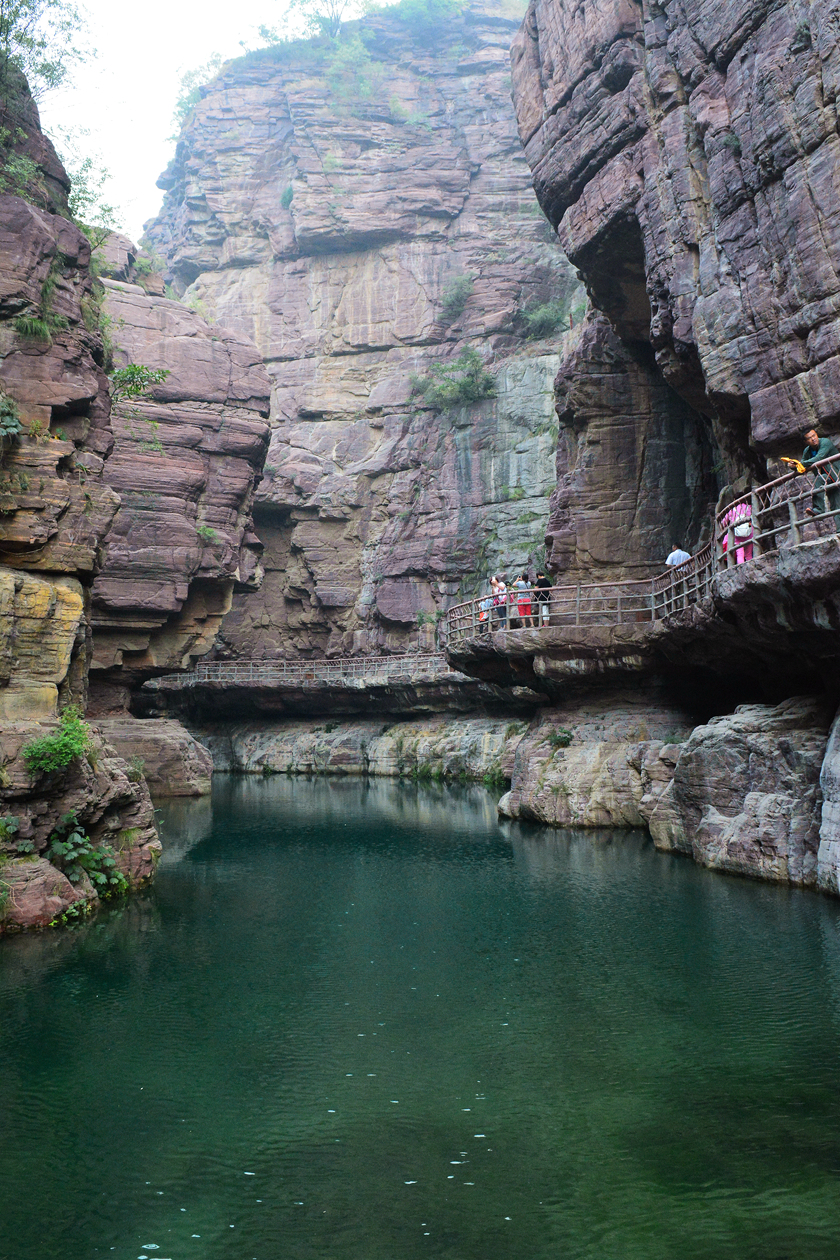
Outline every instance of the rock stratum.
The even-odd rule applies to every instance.
[[[649,346],[664,381],[710,421],[729,474],[757,467],[756,453],[775,453],[809,422],[835,426],[840,416],[838,328],[840,219],[836,191],[840,151],[837,108],[840,16],[835,6],[752,0],[710,5],[702,0],[619,1],[533,0],[512,49],[514,96],[522,139],[538,198],[571,262],[580,269],[595,306],[607,315],[624,342]]]
[[[107,887],[137,887],[152,878],[160,848],[141,753],[150,752],[150,780],[164,789],[208,791],[210,761],[183,730],[163,730],[149,745],[115,726],[115,744],[94,724],[74,756],[39,769],[27,763],[26,748],[36,740],[61,736],[61,714],[125,712],[130,685],[210,651],[235,587],[252,588],[262,576],[249,509],[266,450],[269,383],[257,351],[233,333],[210,327],[196,313],[130,283],[94,280],[89,239],[70,219],[66,198],[68,182],[22,79],[6,83],[1,112],[16,125],[2,134],[4,170],[29,173],[0,195],[0,678],[0,931],[47,925],[93,907]],[[168,375],[154,396],[112,408],[108,374],[115,362],[166,368]],[[83,869],[62,855],[60,844],[74,826],[91,849]],[[13,143],[25,165],[6,167]],[[109,884],[97,878],[98,868],[115,872]],[[130,250],[116,268],[131,266]]]
[[[556,440],[552,385],[571,320],[580,324],[583,296],[574,273],[555,243],[534,199],[511,111],[508,50],[518,22],[497,6],[476,4],[438,30],[415,29],[392,10],[344,27],[342,60],[318,41],[280,46],[232,63],[207,87],[181,133],[174,161],[160,183],[166,190],[162,213],[147,229],[178,293],[257,343],[272,381],[272,443],[254,506],[266,575],[259,595],[235,600],[222,634],[233,654],[265,656],[345,655],[431,646],[438,611],[496,570],[513,571],[542,558]],[[412,379],[459,360],[476,350],[495,381],[495,394],[467,405],[437,406],[413,390]],[[548,335],[531,336],[528,316],[550,304],[555,322]]]

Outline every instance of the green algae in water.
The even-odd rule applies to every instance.
[[[1,1256],[10,1260],[95,1257],[290,1260],[675,1260],[834,1260],[840,1241],[840,1100],[838,1094],[840,907],[824,897],[719,876],[655,851],[639,833],[556,832],[497,823],[493,798],[482,790],[330,779],[314,781],[221,780],[211,802],[173,802],[165,816],[167,851],[156,888],[68,932],[8,940],[0,951],[0,1049],[4,1134],[0,1163]]]

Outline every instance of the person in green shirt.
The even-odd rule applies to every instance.
[[[840,467],[835,464],[817,470],[812,499],[813,509],[805,509],[808,515],[821,515],[829,511],[836,514],[840,511]],[[806,446],[800,462],[808,469],[819,462],[840,453],[831,439],[819,436],[815,429],[809,429],[804,435]],[[838,521],[835,514],[833,520],[836,530]],[[826,488],[829,507],[826,508]]]

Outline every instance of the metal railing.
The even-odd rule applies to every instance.
[[[750,490],[717,515],[715,539],[717,568],[731,568],[771,552],[794,548],[828,534],[835,534],[840,513],[840,454],[814,464],[805,474],[793,471],[765,485]]]
[[[805,474],[794,471],[744,494],[716,515],[713,539],[685,563],[647,580],[610,583],[556,586],[542,590],[530,589],[530,615],[520,615],[521,593],[509,590],[505,604],[496,603],[493,596],[478,597],[455,606],[446,613],[449,646],[499,630],[562,628],[629,624],[657,621],[705,600],[710,594],[713,580],[718,572],[747,563],[767,553],[796,547],[838,531],[840,514],[840,454],[814,464]]]
[[[411,681],[421,676],[455,674],[444,656],[430,653],[414,653],[404,655],[342,658],[312,661],[258,661],[250,660],[199,662],[191,671],[163,676],[146,682],[143,687],[153,690],[179,690],[213,682],[228,685],[275,686],[284,685],[315,686],[324,682],[347,682],[353,680]]]

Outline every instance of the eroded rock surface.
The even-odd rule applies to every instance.
[[[205,748],[195,740],[180,722],[174,719],[140,720],[127,716],[99,718],[97,728],[137,776],[142,775],[152,793],[157,797],[202,796],[211,793],[212,760]]]
[[[821,806],[820,775],[832,712],[823,701],[796,697],[777,706],[745,705],[694,730],[677,757],[672,780],[656,802],[649,818],[650,831],[658,848],[688,853],[702,865],[782,882],[804,885],[820,884],[819,862]]]
[[[557,583],[617,581],[650,576],[660,571],[675,542],[693,548],[707,526],[717,497],[709,422],[677,394],[663,379],[644,346],[623,344],[604,315],[592,310],[582,326],[576,342],[568,347],[555,380],[556,409],[560,423],[556,465],[557,485],[551,499],[547,530],[548,562]]]
[[[137,285],[107,280],[106,313],[113,323],[117,367],[132,363],[170,372],[165,381],[154,387],[149,398],[121,403],[111,416],[116,442],[107,467],[108,482],[120,495],[120,507],[105,543],[102,565],[92,589],[97,706],[107,710],[109,696],[117,707],[122,697],[113,690],[126,675],[129,679],[176,668],[209,651],[236,587],[253,587],[260,579],[260,545],[253,531],[250,508],[266,449],[269,382],[257,351],[240,337],[219,328],[210,328],[199,315],[175,301],[149,295]]]
[[[226,325],[254,339],[265,359],[273,384],[273,437],[254,511],[265,551],[266,580],[256,598],[237,599],[223,631],[231,651],[244,655],[336,655],[402,649],[410,642],[431,643],[435,613],[496,568],[508,572],[542,556],[556,436],[552,392],[560,333],[582,298],[576,279],[538,211],[510,109],[507,52],[517,23],[489,5],[475,4],[440,29],[417,35],[395,14],[376,14],[344,30],[362,32],[369,57],[363,74],[378,85],[372,97],[352,88],[319,45],[285,46],[232,64],[207,88],[182,134],[173,164],[162,179],[166,202],[148,234],[167,258],[175,286]],[[476,346],[497,380],[497,397],[441,411],[412,394],[412,377],[459,356]],[[554,300],[560,313],[549,338],[528,340],[525,312]]]
[[[700,0],[602,4],[594,0],[533,0],[512,51],[514,94],[521,135],[539,199],[572,262],[581,269],[596,306],[607,314],[625,340],[649,342],[665,380],[711,418],[731,473],[752,464],[747,438],[761,451],[774,451],[815,420],[832,427],[840,417],[838,320],[840,219],[836,189],[840,164],[837,107],[839,17],[835,5],[769,4],[759,0],[713,6]]]
[[[141,776],[134,776],[112,746],[95,729],[88,753],[74,760],[66,769],[33,776],[27,769],[22,754],[28,742],[54,732],[57,723],[16,721],[3,724],[0,758],[0,822],[13,817],[17,829],[3,842],[0,863],[0,932],[45,927],[79,901],[87,908],[99,903],[97,888],[86,876],[74,885],[44,854],[62,818],[72,813],[95,847],[107,845],[113,852],[117,867],[134,889],[152,879],[161,848],[148,789]],[[32,851],[16,856],[16,846],[22,842]]]
[[[265,722],[196,727],[194,732],[211,753],[215,770],[258,774],[283,773],[312,773],[385,776],[427,779],[435,778],[501,781],[512,774],[514,753],[527,724],[523,721],[466,716],[455,719],[437,714],[426,719],[390,722],[363,719],[320,722],[289,721],[273,726]]]
[[[643,799],[651,795],[652,782],[658,785],[663,776],[657,764],[662,750],[688,737],[693,724],[690,714],[677,705],[643,693],[625,691],[581,697],[539,714],[517,746],[510,791],[498,803],[502,816],[534,820],[556,826],[613,827],[643,827],[648,819]]]

